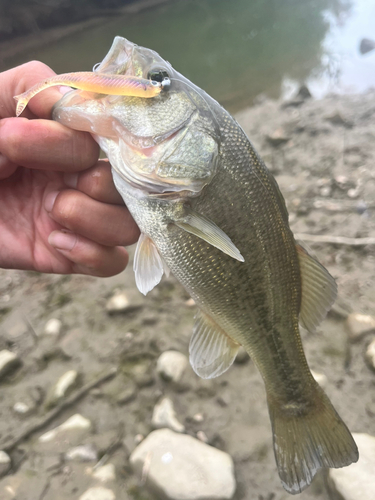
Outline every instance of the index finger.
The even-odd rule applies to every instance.
[[[13,96],[21,94],[43,79],[56,75],[54,71],[46,65],[38,61],[31,61],[10,70],[0,73],[0,86],[1,90],[0,97],[0,118],[12,117],[16,116],[16,102]],[[53,105],[62,97],[62,93],[56,88],[50,88],[37,95],[31,100],[26,109],[22,114],[22,117],[32,118],[36,117],[50,119]]]

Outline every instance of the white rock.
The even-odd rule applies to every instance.
[[[5,452],[1,450],[0,451],[0,477],[4,475],[8,472],[11,467],[11,460],[8,454]]]
[[[8,350],[4,350],[0,351],[0,377],[6,375],[21,364],[20,360],[16,354]]]
[[[65,452],[74,445],[79,445],[82,441],[89,433],[91,431],[92,425],[90,421],[79,414],[75,414],[59,426],[41,435],[38,440],[40,445],[57,452]]]
[[[106,465],[99,467],[93,471],[92,476],[94,478],[104,483],[110,482],[116,480],[115,466],[111,463],[106,464]]]
[[[198,431],[197,434],[197,438],[201,441],[205,443],[209,443],[207,442],[209,441],[207,435],[203,432],[205,431]]]
[[[43,333],[47,335],[56,336],[60,335],[62,328],[62,323],[59,319],[53,318],[49,320],[48,320],[44,328]]]
[[[23,416],[29,414],[32,410],[33,408],[27,404],[23,402],[16,402],[13,407],[13,411],[18,414]]]
[[[226,453],[216,449],[188,435],[177,434],[168,429],[162,429],[150,433],[144,441],[131,454],[130,461],[132,468],[141,476],[147,467],[147,478],[146,485],[163,499],[174,500],[227,500],[233,497],[236,486],[233,467],[233,462],[230,456]]]
[[[349,335],[349,339],[354,342],[354,341],[359,340],[362,336],[371,331],[375,331],[375,318],[371,316],[356,313],[352,313],[347,317],[346,324]]]
[[[75,370],[69,370],[62,375],[58,380],[55,385],[52,389],[47,399],[47,406],[53,406],[60,402],[69,392],[77,384],[79,373]]]
[[[375,370],[375,338],[368,346],[366,350],[365,357],[366,360],[370,367],[374,370]]]
[[[115,495],[113,491],[109,489],[102,487],[91,487],[79,497],[79,500],[115,500]]]
[[[180,423],[177,419],[175,411],[172,402],[169,398],[165,397],[156,405],[153,412],[152,421],[152,426],[158,429],[166,427],[177,432],[182,433],[185,431],[184,425]]]
[[[182,375],[188,364],[188,358],[183,354],[177,351],[166,351],[158,358],[157,365],[157,372],[160,376],[166,380],[175,382],[177,383],[181,379]]]
[[[129,307],[130,303],[128,298],[124,292],[117,290],[109,299],[107,302],[106,307],[107,312],[111,314],[116,313],[118,313],[126,311]]]
[[[97,461],[98,457],[97,451],[93,445],[87,444],[88,445],[83,445],[72,448],[68,450],[65,454],[65,459],[69,461],[84,462]]]
[[[325,388],[327,385],[328,380],[326,376],[326,375],[311,370],[311,372],[316,382],[323,388]]]
[[[202,413],[198,413],[196,414],[192,417],[192,418],[194,422],[199,423],[200,423],[204,421],[204,415]]]
[[[364,433],[352,433],[359,450],[359,458],[358,462],[347,467],[339,469],[329,469],[329,476],[331,488],[337,492],[345,500],[374,500],[375,494],[375,485],[374,481],[375,475],[375,437]]]

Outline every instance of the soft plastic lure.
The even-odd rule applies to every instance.
[[[31,98],[41,91],[52,86],[60,85],[69,86],[77,89],[109,95],[117,95],[150,98],[157,96],[163,88],[163,83],[155,81],[132,76],[103,74],[92,72],[74,72],[54,76],[46,79],[32,87],[24,93],[14,97],[17,102],[16,115],[19,116],[25,108]]]

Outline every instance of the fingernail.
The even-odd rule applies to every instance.
[[[67,232],[63,230],[59,231],[54,231],[49,235],[48,240],[49,244],[57,249],[71,251],[74,247],[77,241],[77,236],[73,233]]]
[[[77,187],[78,179],[78,174],[72,173],[65,173],[63,177],[65,183],[68,187],[75,188]]]
[[[45,209],[47,212],[51,212],[53,208],[56,198],[59,193],[58,191],[53,191],[49,193],[48,193],[45,199],[44,204]]]

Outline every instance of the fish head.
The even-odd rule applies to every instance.
[[[94,67],[94,71],[105,74],[120,74],[145,78],[163,83],[163,91],[157,96],[150,98],[96,94],[91,92],[76,90],[68,93],[54,106],[53,119],[71,128],[91,132],[106,153],[114,169],[120,178],[132,187],[150,195],[164,195],[180,193],[192,196],[199,194],[205,185],[209,183],[215,173],[219,153],[220,131],[214,111],[217,103],[200,89],[180,74],[166,61],[153,51],[139,46],[121,37],[116,37],[110,50],[102,62]]]

